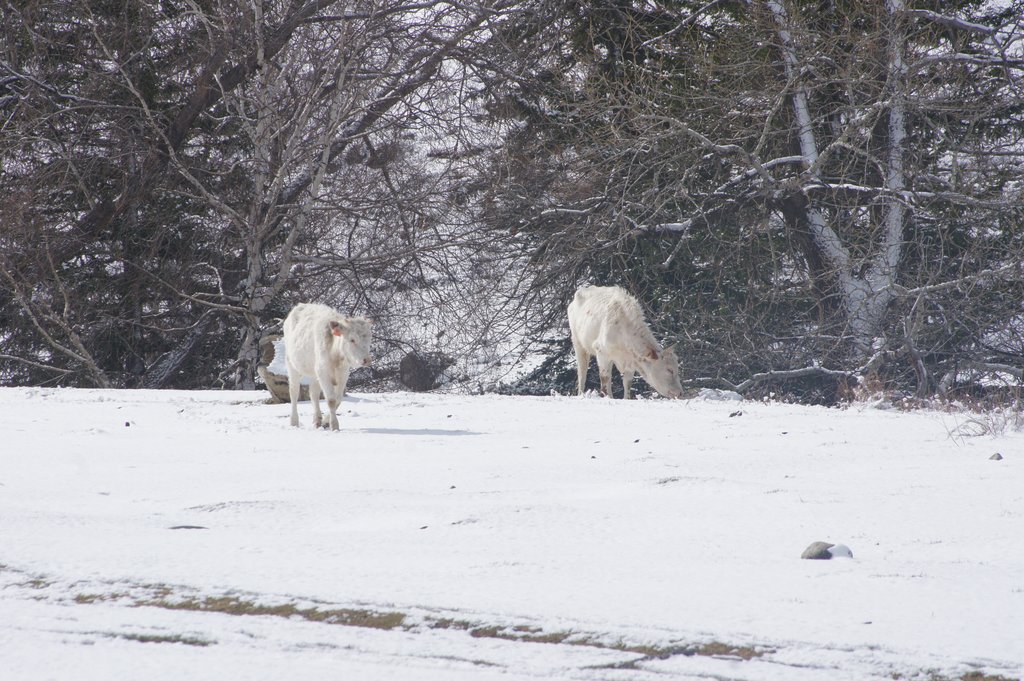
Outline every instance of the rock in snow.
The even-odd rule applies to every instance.
[[[829,548],[828,550],[832,557],[841,557],[852,558],[853,556],[852,551],[845,544],[836,544]]]
[[[284,342],[280,336],[266,336],[260,343],[260,361],[257,368],[257,372],[267,387],[275,402],[290,402]],[[301,379],[300,401],[305,401],[309,400],[308,387],[310,380],[307,376]]]
[[[835,544],[819,541],[815,541],[808,546],[801,555],[801,559],[806,559],[827,560],[836,557],[844,557],[853,558],[852,551],[846,546],[842,544]]]
[[[709,388],[702,388],[698,393],[696,398],[707,401],[741,401],[744,399],[742,395],[734,391],[713,389]]]

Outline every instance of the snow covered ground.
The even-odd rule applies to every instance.
[[[390,393],[352,395],[343,403],[341,433],[311,430],[309,404],[301,404],[302,430],[288,427],[288,405],[263,405],[264,393],[0,389],[0,677],[7,681],[130,679],[390,679],[438,681],[456,679],[747,679],[751,680],[976,678],[975,672],[1016,680],[1024,674],[1024,434],[1009,429],[999,437],[963,435],[994,425],[940,412],[901,413],[856,407],[843,410],[711,400],[641,401]],[[816,539],[847,544],[854,558],[800,560],[803,549]]]

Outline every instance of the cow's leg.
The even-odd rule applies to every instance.
[[[313,378],[310,383],[309,388],[310,401],[312,402],[314,416],[313,421],[314,428],[320,428],[322,424],[322,415],[319,402],[321,390],[321,384],[317,378]]]
[[[299,399],[301,387],[301,374],[288,362],[287,367],[291,408],[291,415],[290,424],[294,427],[299,427],[299,421],[297,405]]]
[[[631,389],[631,385],[634,378],[634,372],[629,370],[624,370],[619,366],[619,371],[622,379],[623,387],[623,395],[624,399],[632,399]]]
[[[611,381],[612,367],[612,363],[598,354],[597,358],[599,373],[602,394],[610,398],[612,397],[612,385]]]
[[[337,385],[331,387],[331,389],[326,391],[327,395],[327,402],[329,417],[330,429],[333,431],[337,431],[340,429],[336,411],[337,412],[340,400],[338,394],[341,391]]]
[[[328,400],[330,429],[333,431],[340,431],[340,426],[336,412],[338,405],[338,399]]]
[[[336,380],[338,388],[338,399],[340,403],[343,400],[347,392],[347,382],[349,378],[350,370],[350,366],[346,363],[336,372]]]
[[[573,337],[573,344],[576,356],[578,377],[577,386],[577,394],[581,396],[585,394],[586,379],[590,361],[590,355]]]
[[[332,430],[338,430],[338,424],[336,415],[336,411],[338,403],[338,389],[336,382],[334,367],[329,365],[318,366],[317,372],[318,388],[322,391],[327,402],[328,415],[327,424]],[[322,417],[319,422],[323,425]]]
[[[330,429],[337,432],[340,428],[337,416],[337,411],[344,389],[343,385],[338,380],[339,377],[337,372],[334,373],[325,389],[327,400]]]

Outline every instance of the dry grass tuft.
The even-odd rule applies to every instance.
[[[220,597],[190,598],[182,600],[145,600],[137,602],[138,606],[160,607],[172,610],[185,610],[220,613],[238,616],[266,616],[303,619],[307,621],[386,630],[395,629],[404,626],[406,615],[395,612],[378,612],[366,609],[339,608],[339,609],[302,608],[290,603],[278,605],[266,605],[232,596],[218,596]]]

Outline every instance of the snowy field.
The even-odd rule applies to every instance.
[[[308,403],[301,405],[302,430],[288,427],[289,405],[265,405],[263,393],[0,389],[0,678],[9,681],[140,679],[566,680],[729,679],[766,681],[1020,678],[1024,672],[1024,433],[969,436],[993,424],[941,412],[900,413],[856,406],[843,410],[713,400],[641,401],[390,393],[350,395],[341,408],[341,432],[313,431]],[[848,545],[854,557],[801,561],[802,551],[816,539]]]

